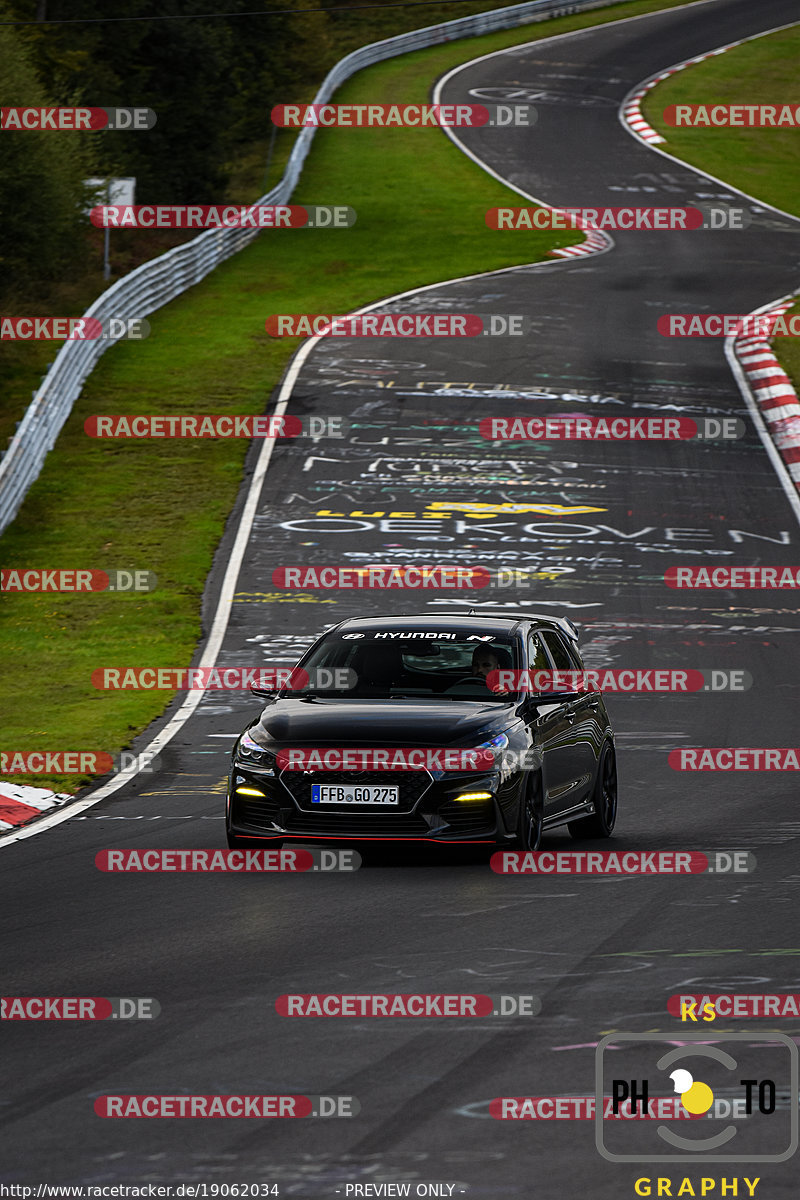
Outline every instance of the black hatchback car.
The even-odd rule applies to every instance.
[[[574,837],[607,838],[614,828],[618,803],[614,736],[601,694],[594,692],[536,692],[523,682],[583,670],[576,629],[567,618],[471,613],[348,619],[323,635],[300,660],[290,687],[255,694],[269,700],[260,717],[249,725],[233,748],[226,809],[228,846],[279,844],[283,841],[422,841],[430,843],[483,843],[537,849],[543,831],[566,824]]]

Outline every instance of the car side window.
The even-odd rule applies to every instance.
[[[528,655],[529,669],[535,671],[550,671],[552,666],[545,649],[538,635],[534,633],[530,633],[528,640]]]
[[[557,669],[569,671],[581,670],[582,666],[577,656],[572,655],[559,635],[554,632],[548,631],[541,635],[549,650]]]

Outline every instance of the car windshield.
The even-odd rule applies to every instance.
[[[373,698],[434,698],[508,703],[514,695],[509,676],[503,673],[518,670],[520,666],[516,642],[510,637],[469,630],[454,632],[403,629],[389,630],[382,629],[359,632],[346,630],[329,635],[300,662],[298,672],[305,672],[302,686],[284,689],[280,695],[310,694],[358,699]]]

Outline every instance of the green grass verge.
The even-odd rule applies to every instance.
[[[662,111],[672,104],[795,104],[798,63],[800,56],[800,28],[793,29],[755,39],[677,73],[648,93],[642,106],[645,118],[667,141],[661,148],[742,190],[787,212],[799,214],[800,157],[798,153],[799,130],[787,128],[672,128],[663,122]]]
[[[800,130],[789,128],[670,128],[662,119],[663,110],[671,104],[796,104],[797,64],[800,59],[800,26],[753,40],[674,75],[649,93],[642,108],[647,121],[667,139],[664,149],[746,193],[794,215],[800,215]],[[800,346],[797,339],[776,338],[772,346],[796,388],[800,393]],[[800,313],[800,303],[791,311]]]
[[[163,710],[171,695],[163,692],[102,692],[91,688],[90,673],[98,666],[181,666],[189,663],[200,634],[200,600],[214,551],[240,484],[245,445],[231,441],[106,442],[89,440],[82,431],[85,418],[96,413],[261,413],[299,341],[267,338],[262,322],[272,312],[344,312],[403,290],[466,274],[538,260],[551,248],[579,240],[574,235],[528,232],[515,238],[487,230],[482,217],[489,206],[520,203],[519,197],[493,181],[436,130],[341,130],[318,134],[293,203],[348,203],[360,214],[351,231],[275,231],[265,234],[183,296],[150,317],[152,335],[145,343],[117,345],[98,364],[14,524],[0,540],[0,562],[5,567],[147,568],[159,575],[159,589],[147,596],[4,594],[0,618],[0,685],[14,702],[4,724],[3,750],[70,749],[118,751]],[[427,100],[431,81],[450,67],[484,53],[559,32],[684,3],[646,0],[422,51],[368,69],[338,91],[340,102],[409,102]],[[88,780],[79,776],[14,778],[72,792]]]
[[[80,317],[98,296],[120,278],[143,263],[193,238],[197,234],[174,230],[123,230],[112,232],[110,238],[110,281],[103,281],[103,232],[92,228],[85,236],[91,247],[90,259],[94,266],[81,275],[60,280],[36,295],[8,296],[2,306],[4,315]],[[39,341],[4,341],[0,358],[0,447],[7,445],[49,366],[55,359],[62,343]],[[268,174],[265,170],[270,139],[251,144],[232,167],[230,185],[221,203],[240,203],[253,201],[275,186],[282,176],[292,148],[294,133],[278,129]]]

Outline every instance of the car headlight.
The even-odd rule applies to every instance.
[[[505,733],[501,733],[493,738],[473,748],[480,750],[491,750],[494,754],[496,763],[499,755],[509,746],[509,738]]]
[[[275,754],[266,750],[250,736],[246,730],[242,735],[237,745],[235,757],[243,762],[247,762],[274,769],[276,758]]]
[[[494,759],[494,767],[487,765],[479,769],[485,772],[502,765],[502,755],[509,744],[509,739],[505,733],[501,733],[493,738],[478,745],[458,748],[462,754],[469,754],[479,750],[484,751],[489,749]],[[431,776],[437,780],[454,772],[445,770],[431,770]]]
[[[494,759],[493,767],[486,766],[482,769],[486,771],[503,767],[503,755],[509,744],[509,739],[505,733],[502,733],[472,748],[473,750],[489,751]]]

